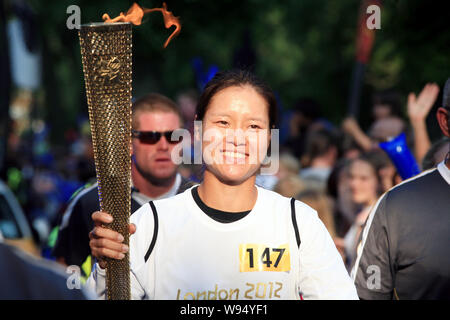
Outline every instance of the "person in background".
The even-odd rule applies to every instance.
[[[278,178],[281,179],[285,178],[285,177],[293,174],[294,175],[298,175],[300,170],[300,161],[291,154],[286,152],[280,155],[279,165],[279,169],[277,175]]]
[[[306,189],[305,183],[304,183],[298,175],[294,174],[288,174],[278,181],[273,190],[274,191],[285,197],[287,197],[291,198],[298,194],[300,192]]]
[[[408,300],[417,299],[450,299],[450,256],[448,252],[450,244],[450,179],[450,151],[445,158],[435,169],[425,171],[418,175],[401,183],[384,194],[376,203],[369,215],[358,247],[356,261],[351,273],[361,299],[404,299]],[[450,77],[446,83],[443,91],[443,106],[438,108],[436,116],[441,130],[446,137],[450,137]]]
[[[132,162],[131,175],[132,179],[131,212],[135,211],[142,205],[152,200],[170,197],[185,190],[193,184],[178,173],[177,166],[172,162],[171,153],[178,141],[171,141],[171,133],[183,126],[183,119],[177,105],[167,97],[156,93],[150,93],[135,101],[132,106]],[[96,183],[84,188],[74,195],[60,223],[56,243],[53,249],[53,254],[61,264],[81,266],[86,276],[91,271],[89,240],[89,232],[93,227],[91,216],[93,211],[99,210],[98,189]]]
[[[395,130],[399,125],[402,126],[402,119],[401,104],[399,94],[393,90],[386,90],[381,92],[375,93],[372,99],[372,123],[368,131],[368,132],[376,135],[380,138],[380,132],[384,135],[383,131],[387,129],[389,131]],[[358,123],[357,120],[352,117],[347,117],[342,123],[342,127],[343,131],[350,135],[359,146],[366,152],[372,150],[376,145],[376,140],[374,143],[373,138],[370,134],[366,134],[361,128]]]
[[[406,124],[404,120],[400,118],[394,117],[389,117],[387,118],[383,118],[375,121],[369,130],[369,137],[372,142],[372,148],[364,150],[367,152],[378,149],[378,143],[387,141],[392,138],[397,136],[403,132],[405,132]]]
[[[350,135],[363,151],[367,152],[378,148],[378,143],[383,142],[390,138],[395,137],[404,131],[405,127],[405,124],[403,120],[397,117],[384,117],[377,120],[373,123],[367,134],[362,130],[356,120],[350,117],[345,119],[342,124],[342,128],[344,132]]]
[[[350,136],[341,131],[340,133],[339,146],[339,155],[338,160],[345,159],[352,160],[358,158],[363,152],[362,148],[357,144],[353,137]]]
[[[359,205],[360,208],[351,227],[344,238],[345,249],[347,257],[348,267],[353,262],[356,255],[356,246],[361,231],[365,223],[371,208],[376,202],[382,191],[382,187],[378,173],[378,167],[376,161],[376,154],[372,153],[364,154],[357,159],[353,160],[349,168],[350,186],[353,202]]]
[[[426,123],[426,119],[438,96],[439,92],[439,88],[437,84],[428,82],[417,97],[412,91],[408,96],[407,109],[408,115],[411,127],[412,127],[414,139],[414,153],[418,163],[422,163],[424,156],[431,147],[431,143],[428,135]]]
[[[342,126],[344,131],[354,138],[354,139],[363,150],[368,151],[376,149],[379,142],[383,142],[390,138],[395,137],[406,130],[406,125],[401,116],[398,99],[389,98],[385,98],[381,97],[374,99],[374,105],[373,112],[374,122],[366,135],[355,119],[350,117],[345,119]],[[418,163],[422,162],[423,158],[431,145],[427,130],[426,121],[426,117],[436,101],[439,91],[439,87],[434,83],[427,83],[418,96],[412,92],[408,95],[407,104],[407,112],[414,142],[413,152]]]
[[[326,194],[329,196],[333,203],[332,207],[334,212],[337,236],[343,238],[354,222],[359,207],[355,202],[354,204],[350,184],[350,176],[349,171],[351,160],[343,158],[338,161],[330,174],[327,184]]]
[[[305,203],[317,211],[319,219],[322,221],[333,239],[337,238],[337,233],[335,228],[335,224],[331,201],[324,193],[314,190],[309,189],[302,191],[295,196],[295,199],[299,200]]]
[[[331,198],[324,193],[313,189],[309,189],[301,192],[295,196],[295,199],[299,200],[305,203],[310,206],[317,211],[319,218],[324,224],[333,240],[337,249],[341,256],[344,262],[346,258],[344,242],[342,238],[338,237],[336,229],[335,218],[333,211],[333,204]]]
[[[396,91],[392,89],[388,89],[375,93],[372,98],[372,117],[374,121],[379,120],[385,118],[395,117],[400,118],[402,117],[402,107],[400,94]]]
[[[372,163],[376,169],[380,184],[380,192],[382,193],[387,191],[394,186],[401,182],[401,178],[397,172],[397,170],[388,155],[383,151],[378,149],[370,152],[365,153],[365,157],[369,158]]]
[[[400,178],[397,174],[396,170],[389,158],[385,153],[379,150],[364,154],[352,160],[344,159],[339,160],[329,177],[327,184],[327,193],[333,202],[334,217],[337,231],[337,235],[334,239],[336,245],[341,252],[350,251],[348,258],[349,265],[355,254],[353,247],[352,241],[356,241],[359,225],[363,224],[365,220],[364,214],[361,214],[361,200],[355,197],[355,191],[358,187],[357,175],[358,171],[350,171],[355,168],[352,164],[357,160],[364,159],[368,159],[372,168],[374,168],[378,178],[379,188],[378,193],[387,191],[390,188],[400,182]],[[343,240],[347,236],[347,241]],[[348,248],[346,250],[346,243]]]
[[[322,129],[320,130],[310,132],[307,138],[306,152],[302,160],[303,167],[300,171],[300,177],[304,180],[308,187],[315,188],[322,191],[325,190],[327,180],[337,160],[338,154],[338,148],[333,134],[327,130]]]
[[[276,187],[279,182],[283,180],[287,177],[291,175],[298,175],[300,168],[300,164],[298,160],[290,153],[285,151],[280,154],[279,159],[272,159],[272,161],[278,161],[278,172],[273,175],[263,175],[259,174],[256,178],[256,184],[267,189],[272,190]],[[292,182],[296,179],[287,179],[296,185],[303,185],[303,182]]]
[[[321,107],[315,100],[308,98],[301,98],[295,103],[289,123],[289,135],[284,145],[296,158],[300,158],[305,153],[306,143],[306,137],[311,128],[320,126],[319,122],[318,122],[321,116]]]
[[[180,93],[176,98],[176,102],[180,109],[182,115],[185,122],[185,127],[191,134],[193,137],[194,129],[194,120],[196,107],[198,99],[198,95],[197,91],[193,89],[189,89]]]

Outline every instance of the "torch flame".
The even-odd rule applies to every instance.
[[[140,25],[145,14],[151,12],[160,11],[163,15],[165,27],[168,29],[175,25],[175,29],[165,42],[163,47],[166,48],[169,43],[176,35],[180,33],[181,29],[181,24],[178,18],[174,16],[172,12],[167,10],[167,6],[165,2],[163,4],[163,8],[157,8],[149,9],[140,7],[137,3],[133,3],[125,15],[122,11],[120,15],[112,19],[110,17],[106,12],[102,17],[105,23],[126,22],[130,22],[135,25]]]

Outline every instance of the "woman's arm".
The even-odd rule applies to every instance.
[[[351,136],[352,136],[356,143],[365,151],[370,151],[373,147],[373,143],[369,136],[368,136],[364,133],[355,119],[351,117],[344,119],[342,126],[343,130]]]

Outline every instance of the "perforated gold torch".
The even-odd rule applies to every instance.
[[[131,141],[132,46],[132,23],[116,23],[112,24],[98,23],[81,25],[79,34],[84,75],[90,122],[98,186],[99,201],[101,210],[107,212],[113,216],[114,220],[108,227],[122,234],[124,238],[124,243],[128,245],[129,241],[128,227],[131,204],[131,157],[130,153]],[[130,280],[129,257],[128,252],[122,260],[109,259],[107,264],[106,277],[106,284],[107,298],[111,300],[125,300],[130,299]]]
[[[163,8],[145,9],[134,3],[126,13],[112,19],[105,13],[102,18],[106,23],[94,23],[81,25],[79,32],[80,45],[88,106],[98,186],[99,201],[101,210],[107,212],[113,216],[113,222],[107,227],[122,234],[125,244],[129,245],[129,234],[128,229],[131,204],[131,116],[132,70],[132,24],[140,25],[144,13],[159,11],[163,14],[166,29],[175,26],[174,30],[163,46],[166,47],[171,39],[180,32],[181,26],[178,19],[168,10],[164,2]],[[122,260],[108,259],[106,274],[106,292],[108,300],[130,300],[130,275],[129,252]]]

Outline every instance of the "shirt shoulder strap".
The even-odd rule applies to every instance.
[[[295,199],[293,198],[291,198],[291,216],[295,234],[298,248],[300,247],[301,241],[299,233],[297,221],[296,216],[295,203]]]
[[[153,213],[154,219],[154,230],[152,240],[146,254],[144,258],[145,260],[146,263],[155,245],[157,237],[158,231],[158,216],[156,208],[152,200],[149,203]]]

